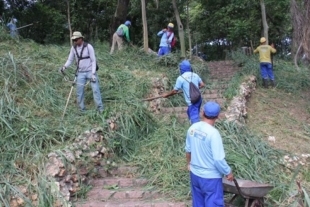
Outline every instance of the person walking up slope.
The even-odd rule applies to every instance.
[[[174,25],[173,23],[169,23],[167,27],[167,30],[166,28],[158,32],[157,36],[161,37],[161,39],[159,47],[158,56],[161,56],[169,54],[171,51],[171,44],[174,37],[174,33],[173,31]]]
[[[123,39],[124,39],[129,43],[130,43],[129,30],[130,25],[131,27],[131,22],[129,21],[127,21],[123,24],[121,24],[113,35],[112,45],[111,49],[110,54],[113,54],[115,47],[116,43],[119,51],[120,49],[121,51],[123,44]]]
[[[11,37],[14,38],[16,38],[18,34],[17,32],[17,28],[16,26],[17,20],[16,18],[12,18],[11,20],[7,25],[8,29],[9,27]]]
[[[186,137],[186,144],[185,148],[186,154],[187,168],[190,172],[192,203],[192,207],[224,207],[224,202],[222,178],[225,175],[228,181],[233,181],[234,177],[231,169],[225,159],[225,154],[221,136],[218,130],[214,126],[215,122],[219,115],[220,111],[220,105],[215,102],[207,102],[203,107],[203,117],[201,121],[194,124],[188,129]]]
[[[267,45],[265,36],[264,38],[263,36],[260,40],[261,45],[257,47],[254,51],[254,53],[259,53],[260,67],[261,74],[263,81],[263,87],[268,88],[268,80],[269,78],[271,82],[271,86],[275,87],[275,78],[273,73],[273,69],[271,61],[271,53],[276,53],[276,49],[274,48],[274,44],[271,44],[271,46]]]
[[[194,83],[197,88],[201,88],[205,86],[205,85],[200,77],[195,73],[192,70],[190,62],[187,60],[183,60],[180,64],[179,66],[181,75],[177,78],[176,83],[173,90],[163,95],[162,97],[165,98],[172,96],[178,93],[178,90],[183,90],[184,98],[188,106],[187,110],[187,114],[189,119],[191,123],[192,124],[200,121],[200,114],[199,116],[202,100],[201,96],[200,98],[196,103],[192,103],[190,99],[190,82]]]
[[[101,113],[104,109],[100,92],[99,84],[99,80],[97,75],[96,68],[97,67],[95,54],[93,46],[91,44],[84,42],[84,38],[80,32],[75,31],[71,38],[75,44],[71,48],[69,56],[64,66],[60,69],[62,73],[70,66],[75,58],[77,65],[76,77],[77,83],[76,81],[77,89],[77,102],[82,112],[86,110],[84,103],[84,96],[85,98],[84,91],[85,85],[89,79],[90,81],[93,93],[93,97],[95,102],[97,106],[97,110]]]

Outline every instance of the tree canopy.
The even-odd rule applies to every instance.
[[[67,2],[70,6],[71,26],[73,30],[81,31],[89,40],[96,41],[109,41],[116,27],[125,20],[131,20],[132,26],[130,31],[133,42],[139,46],[143,46],[143,29],[141,7],[141,0],[120,0],[116,1],[104,0],[92,0],[88,1],[76,0],[57,1],[49,0],[40,0],[36,1],[26,0],[2,0],[2,17],[6,17],[3,21],[8,21],[13,16],[18,19],[18,27],[29,24],[34,23],[33,26],[19,30],[19,34],[25,38],[29,38],[43,44],[54,43],[62,43],[68,40]],[[215,58],[219,58],[220,51],[234,49],[243,46],[257,45],[259,39],[263,34],[263,29],[260,2],[256,0],[210,0],[206,1],[196,0],[180,0],[175,2],[181,18],[181,22],[187,22],[186,12],[188,8],[188,20],[192,38],[193,46],[199,46],[211,55],[217,54]],[[266,10],[266,16],[269,28],[269,40],[281,46],[283,39],[292,38],[292,24],[290,12],[290,0],[265,0]],[[168,22],[177,23],[172,3],[171,1],[146,1],[146,8],[148,31],[148,37],[149,47],[154,50],[158,50],[158,44],[159,40],[156,35],[158,31],[167,26]],[[186,42],[186,47],[188,51],[188,42]],[[180,41],[178,41],[178,48],[180,45]]]

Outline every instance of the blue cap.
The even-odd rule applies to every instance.
[[[205,115],[209,117],[217,117],[219,115],[221,108],[220,110],[220,105],[218,103],[211,101],[208,102],[203,106],[204,112]]]
[[[125,23],[126,26],[130,26],[131,24],[131,22],[127,20]]]
[[[191,72],[192,70],[190,62],[187,60],[183,60],[179,65],[181,74],[183,74],[185,72]]]

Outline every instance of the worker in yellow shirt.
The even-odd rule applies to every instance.
[[[273,69],[271,61],[271,53],[276,53],[276,50],[273,43],[271,45],[267,45],[265,36],[260,39],[260,46],[257,47],[254,51],[254,53],[260,52],[259,53],[260,67],[262,79],[263,79],[263,86],[266,88],[268,88],[268,80],[269,78],[271,82],[271,86],[274,87],[275,85],[275,80],[273,72]]]

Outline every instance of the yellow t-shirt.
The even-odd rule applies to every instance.
[[[254,51],[254,53],[260,52],[259,53],[260,58],[259,56],[259,58],[260,62],[264,62],[271,63],[271,53],[276,53],[276,49],[273,48],[269,45],[261,45],[257,47]]]

